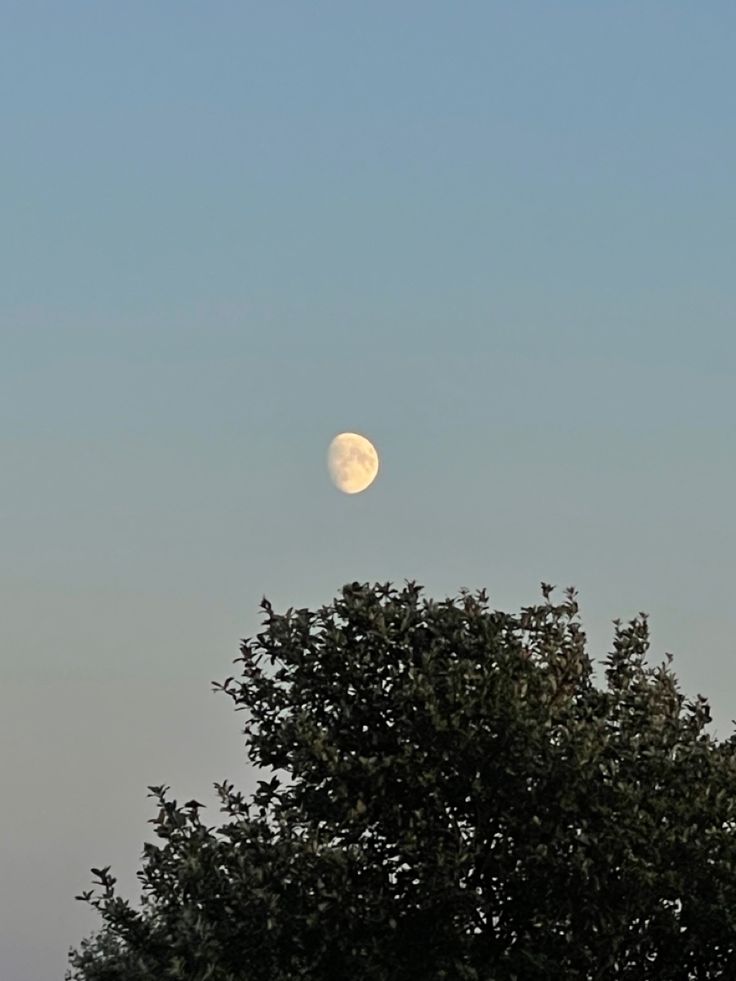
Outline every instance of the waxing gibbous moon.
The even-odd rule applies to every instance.
[[[371,442],[363,436],[355,433],[345,432],[337,435],[330,444],[327,456],[328,469],[332,480],[337,488],[346,494],[355,494],[363,491],[374,481],[379,469],[379,459],[377,451]]]

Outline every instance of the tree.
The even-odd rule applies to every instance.
[[[178,807],[162,787],[149,787],[160,809],[153,822],[162,845],[145,844],[140,910],[116,896],[110,869],[92,869],[105,893],[83,895],[103,916],[104,928],[70,955],[74,981],[282,981],[355,978],[367,981],[533,981],[537,979],[711,979],[736,977],[736,736],[720,742],[705,731],[711,716],[705,698],[686,701],[668,664],[649,667],[647,615],[615,624],[614,648],[605,660],[605,685],[597,687],[573,589],[555,606],[550,585],[542,584],[544,602],[512,614],[490,610],[483,591],[439,602],[424,597],[420,586],[351,584],[325,608],[276,613],[265,599],[262,632],[241,646],[242,678],[213,684],[249,714],[244,728],[251,763],[271,773],[247,802],[229,783],[214,784],[230,821],[216,830],[201,824],[197,800]]]

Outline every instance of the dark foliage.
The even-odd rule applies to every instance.
[[[559,606],[551,603],[552,588],[542,583],[544,602],[513,615],[489,610],[485,593],[432,602],[411,582],[402,589],[353,583],[329,607],[276,614],[265,599],[263,631],[241,647],[242,677],[214,685],[247,712],[248,759],[271,774],[248,802],[227,783],[214,785],[231,820],[217,830],[201,824],[199,803],[167,801],[165,787],[151,787],[160,809],[154,826],[161,845],[144,845],[143,896],[138,911],[116,896],[110,869],[94,869],[103,895],[82,894],[101,914],[105,926],[71,955],[67,981],[283,981],[354,978],[363,981],[548,981],[552,979],[734,979],[736,975],[736,737],[720,742],[706,732],[710,710],[702,697],[686,702],[668,665],[649,667],[647,616],[616,624],[612,653],[605,660],[605,687],[596,687],[573,589]]]

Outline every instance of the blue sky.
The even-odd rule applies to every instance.
[[[12,848],[2,859],[17,879],[41,837],[58,868],[41,912],[34,873],[21,900],[0,896],[10,926],[1,954],[17,981],[60,977],[67,948],[97,923],[70,896],[87,886],[89,865],[119,862],[120,882],[137,898],[135,869],[149,814],[145,786],[185,774],[200,801],[238,751],[238,717],[208,687],[228,674],[241,637],[254,632],[264,592],[279,606],[326,603],[344,581],[416,578],[437,595],[486,585],[494,605],[514,609],[539,599],[539,580],[577,587],[594,658],[606,655],[614,617],[650,612],[655,660],[671,650],[685,690],[710,695],[719,730],[730,730],[734,687],[734,434],[736,170],[736,9],[731,2],[523,2],[38,3],[28,0],[0,6],[0,384],[1,684],[5,722],[20,748],[2,764],[18,803]],[[381,475],[363,495],[341,496],[326,478],[325,448],[340,429],[369,435],[382,455]],[[175,739],[165,711],[137,752],[122,752],[130,722],[154,711],[155,691],[185,728]],[[26,826],[22,816],[60,771],[72,775],[56,791],[65,819]],[[101,698],[113,708],[93,740],[85,727]],[[172,705],[172,689],[201,708],[185,716]],[[206,747],[188,771],[181,753],[193,744]],[[95,811],[101,783],[111,809]]]

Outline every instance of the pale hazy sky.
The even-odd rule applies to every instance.
[[[211,784],[226,779],[252,787],[232,702],[209,686],[230,674],[240,638],[255,632],[263,593],[279,607],[327,602],[344,581],[416,578],[437,596],[486,585],[493,605],[512,610],[540,599],[539,580],[577,587],[594,658],[606,655],[614,617],[649,611],[655,661],[671,650],[685,691],[710,695],[719,732],[729,732],[736,687],[734,582],[736,225],[736,6],[731,2],[401,2],[46,2],[0,1],[0,517],[2,612],[0,619],[0,975],[14,981],[51,981],[63,977],[67,951],[100,922],[73,894],[91,886],[91,865],[112,864],[125,896],[137,901],[141,845],[153,837],[146,785],[166,782],[180,801],[192,795],[209,804],[207,824],[223,823]],[[380,478],[364,495],[340,496],[326,476],[326,445],[340,429],[367,434],[382,455]]]

